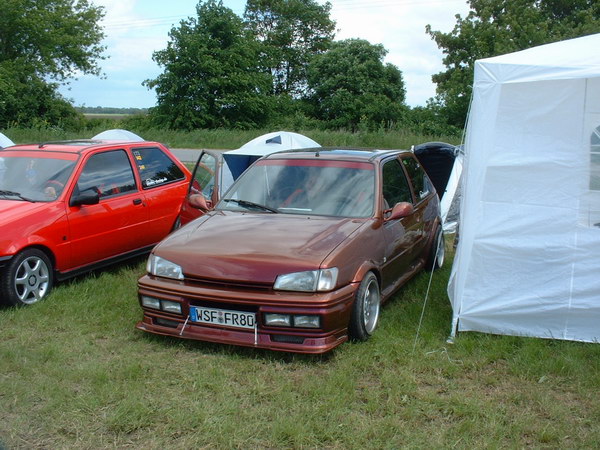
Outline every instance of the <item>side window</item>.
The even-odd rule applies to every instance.
[[[136,148],[132,149],[133,153],[142,183],[143,188],[150,188],[184,178],[183,172],[170,157],[165,154],[159,147],[150,147],[148,148]]]
[[[425,198],[431,191],[431,183],[421,165],[412,157],[406,157],[402,159],[402,161],[412,182],[415,194],[419,200]]]
[[[86,163],[77,183],[77,189],[81,192],[89,189],[93,189],[99,193],[101,198],[124,193],[131,191],[136,190],[135,180],[129,158],[124,150],[115,150],[92,155]]]
[[[206,199],[210,200],[214,189],[215,179],[215,174],[217,162],[215,157],[208,153],[203,153],[194,171],[193,180],[191,189],[193,193],[201,193]]]
[[[382,186],[386,209],[392,208],[397,202],[408,202],[412,203],[412,198],[409,185],[404,172],[400,163],[397,159],[385,163],[382,172],[383,181]]]
[[[600,125],[592,133],[590,140],[590,144],[591,156],[589,189],[592,191],[600,191]]]

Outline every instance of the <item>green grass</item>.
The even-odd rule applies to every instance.
[[[443,141],[455,144],[459,143],[455,137],[445,136],[425,136],[403,131],[388,131],[352,133],[341,131],[301,130],[286,130],[296,132],[306,135],[324,146],[361,147],[373,147],[397,149],[409,149],[413,145],[429,141]],[[172,148],[182,148],[235,149],[258,136],[275,130],[227,130],[223,129],[203,130],[196,130],[191,132],[155,129],[142,131],[132,130],[147,140],[162,142]],[[97,127],[91,130],[80,132],[69,132],[58,128],[38,129],[30,129],[12,128],[1,131],[16,143],[23,143],[82,138],[89,138],[107,129]]]
[[[461,333],[453,345],[445,343],[450,330],[451,309],[445,292],[450,264],[435,274],[419,334],[415,339],[430,275],[424,272],[410,282],[383,308],[380,328],[367,343],[347,343],[325,356],[305,356],[189,341],[144,334],[133,327],[142,315],[136,299],[136,280],[144,271],[144,262],[139,260],[59,284],[47,300],[29,308],[0,308],[0,441],[9,448],[314,448],[353,449],[376,448],[594,448],[600,440],[600,402],[596,401],[600,380],[600,345],[467,333]]]

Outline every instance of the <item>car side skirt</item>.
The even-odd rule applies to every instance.
[[[85,273],[124,261],[149,254],[154,247],[154,245],[153,245],[122,254],[88,265],[79,267],[72,270],[60,272],[55,272],[55,277],[58,281],[62,281]]]

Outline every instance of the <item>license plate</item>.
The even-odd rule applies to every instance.
[[[200,307],[190,307],[190,318],[193,322],[204,323],[237,328],[254,329],[255,327],[255,314],[246,312],[239,311]]]

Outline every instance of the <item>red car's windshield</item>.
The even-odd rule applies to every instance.
[[[243,174],[227,193],[216,209],[224,210],[249,211],[247,210],[295,214],[304,214],[343,217],[371,217],[374,209],[375,173],[373,165],[369,163],[325,160],[284,160],[269,159],[258,162]]]
[[[56,199],[62,191],[75,165],[75,161],[71,160],[46,157],[42,158],[7,155],[0,157],[0,199],[36,201],[51,201]]]

